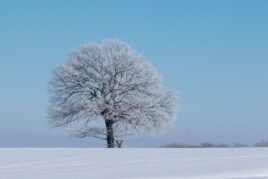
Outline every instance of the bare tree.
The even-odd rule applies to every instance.
[[[53,76],[50,82],[50,101],[49,116],[51,125],[55,127],[64,126],[70,126],[73,134],[78,137],[94,137],[106,140],[108,148],[113,148],[115,144],[115,138],[120,138],[141,133],[154,134],[159,133],[175,119],[176,109],[175,101],[176,97],[176,91],[165,91],[161,85],[161,76],[153,66],[145,60],[143,56],[137,53],[127,44],[118,40],[106,40],[99,44],[88,43],[79,48],[72,51],[68,59],[57,67],[53,72]]]
[[[254,143],[254,147],[268,147],[268,142],[266,142],[266,141],[262,139],[261,141],[256,143],[255,145]]]

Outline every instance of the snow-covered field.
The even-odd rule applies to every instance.
[[[268,178],[268,148],[245,148],[223,149],[133,149],[129,148],[121,149],[109,149],[65,148],[2,148],[0,151],[0,178],[3,179],[61,179],[78,179],[82,178],[88,179],[109,178],[180,178],[184,179],[191,178],[226,178],[233,179],[240,178],[261,179]]]

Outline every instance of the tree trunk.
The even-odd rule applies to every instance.
[[[114,148],[114,137],[113,128],[113,124],[111,120],[107,120],[105,121],[107,133],[107,140],[106,138],[107,142],[107,148]]]

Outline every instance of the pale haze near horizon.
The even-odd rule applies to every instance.
[[[238,143],[253,144],[261,139],[268,140],[268,94],[268,69],[268,19],[268,1],[135,1],[79,1],[47,1],[43,2],[29,1],[2,1],[0,8],[0,82],[0,147],[104,147],[106,142],[93,139],[77,139],[66,136],[66,130],[59,128],[50,129],[47,122],[48,92],[48,82],[52,75],[51,71],[59,64],[66,59],[71,50],[89,42],[99,43],[104,39],[111,39],[116,38],[126,42],[143,55],[156,67],[163,76],[165,86],[180,91],[180,100],[177,102],[181,105],[176,122],[161,136],[143,136],[126,139],[124,145],[128,147],[157,147],[161,145],[174,142],[195,144],[207,142],[233,144]]]

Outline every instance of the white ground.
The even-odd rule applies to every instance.
[[[191,178],[201,178],[205,179],[209,178],[252,179],[261,179],[268,178],[268,148],[246,148],[224,149],[127,149],[80,149],[58,148],[45,149],[33,148],[2,148],[0,151],[0,178],[3,179],[60,179],[74,179],[123,178],[180,178],[184,179]]]

